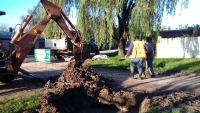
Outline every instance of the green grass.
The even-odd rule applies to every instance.
[[[160,72],[200,72],[200,59],[198,58],[166,58],[164,59],[155,59],[153,63],[155,70],[155,71]]]
[[[18,97],[17,97],[7,100],[1,101],[0,104],[0,113],[22,113],[23,111],[30,110],[34,110],[39,108],[40,107],[39,103],[38,98],[39,97],[43,94],[39,93],[36,93],[28,96]]]
[[[196,72],[200,72],[200,58],[155,58],[153,62],[153,64],[155,72],[189,72],[187,73]],[[108,59],[104,60],[90,60],[92,59],[86,60],[87,61],[83,64],[89,65],[93,67],[110,68],[122,69],[126,69],[129,70],[130,68],[130,60],[129,58],[125,59],[124,60],[124,56],[117,56],[117,52],[113,52],[115,53],[106,54],[108,55]]]

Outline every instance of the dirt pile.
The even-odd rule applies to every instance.
[[[101,71],[98,73],[103,73],[103,77],[101,74],[95,73],[93,68],[89,67],[77,67],[72,63],[67,65],[65,70],[63,71],[61,75],[50,78],[48,78],[49,80],[45,85],[45,91],[43,96],[39,98],[40,103],[41,107],[38,111],[28,111],[23,113],[48,113],[46,112],[55,113],[55,112],[62,113],[70,113],[74,112],[79,113],[92,113],[96,112],[103,113],[105,112],[114,113],[118,112],[119,110],[126,111],[133,113],[138,113],[138,111],[143,112],[147,111],[151,106],[155,106],[157,108],[161,110],[166,109],[179,108],[183,113],[187,113],[189,111],[193,111],[195,113],[200,111],[200,93],[198,92],[194,93],[194,92],[179,91],[181,90],[176,91],[156,90],[152,92],[148,92],[142,93],[144,91],[142,90],[138,93],[133,93],[132,90],[129,91],[125,89],[122,89],[122,87],[117,87],[121,84],[118,80],[124,81],[120,78],[116,79],[111,77],[114,72],[106,71],[107,76]],[[143,86],[147,89],[152,86]],[[128,74],[121,74],[120,77],[123,76]],[[135,79],[133,82],[137,82]],[[139,81],[140,84],[143,81]],[[109,109],[101,110],[105,108]],[[115,73],[120,73],[116,71]]]
[[[179,108],[182,112],[183,113],[188,113],[186,112],[191,111],[195,113],[200,112],[200,96],[199,92],[194,92],[184,91],[176,92],[166,91],[164,92],[157,92],[153,94],[149,94],[149,98],[151,98],[151,105],[155,106],[159,109],[164,109]]]
[[[66,113],[77,112],[85,108],[101,107],[106,105],[110,107],[117,108],[124,111],[129,111],[127,110],[133,109],[138,110],[139,108],[140,103],[141,103],[145,96],[144,94],[134,93],[123,90],[111,85],[112,80],[105,78],[99,74],[94,72],[94,70],[90,67],[77,67],[72,63],[67,66],[67,67],[59,77],[58,79],[54,80],[53,79],[48,81],[45,86],[46,88],[46,93],[39,99],[41,107],[41,108],[38,112],[42,113],[47,112],[52,112]]]

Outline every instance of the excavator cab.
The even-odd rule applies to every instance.
[[[24,30],[27,25],[33,16],[29,14],[23,22],[20,28],[11,39],[10,44],[14,45],[15,47],[13,51],[11,51],[9,55],[0,56],[0,67],[1,65],[0,74],[0,82],[2,82],[6,83],[11,82],[14,78],[14,77],[18,75],[18,72],[21,72],[26,75],[31,75],[30,73],[20,68],[23,62],[27,55],[30,51],[40,35],[41,35],[46,26],[50,20],[54,20],[69,38],[73,45],[73,53],[75,61],[76,66],[81,66],[82,63],[88,58],[90,53],[89,46],[83,39],[80,32],[79,31],[75,29],[75,27],[67,17],[61,8],[52,3],[47,0],[40,0],[40,2],[43,6],[46,11],[46,17],[32,28],[26,32],[24,34]],[[70,31],[66,22],[71,26],[71,28],[78,32],[74,35],[70,32]],[[2,50],[1,54],[6,52]]]

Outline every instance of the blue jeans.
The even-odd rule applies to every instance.
[[[130,71],[133,72],[134,72],[134,67],[137,66],[138,72],[141,73],[143,72],[143,67],[144,59],[142,58],[131,58],[130,65]]]
[[[153,58],[148,58],[150,59],[146,59],[147,61],[148,68],[150,68],[150,74],[153,75],[154,75],[153,63],[152,65],[153,61]]]

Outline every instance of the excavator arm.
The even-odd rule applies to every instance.
[[[10,42],[11,44],[15,45],[15,48],[11,53],[5,62],[6,62],[7,69],[7,73],[5,74],[4,72],[4,75],[13,75],[18,73],[19,71],[24,72],[24,70],[20,68],[23,62],[27,55],[30,51],[37,40],[39,36],[41,36],[42,33],[49,21],[52,19],[56,22],[59,26],[70,39],[73,44],[73,53],[75,60],[76,64],[79,66],[88,58],[90,53],[88,45],[82,38],[80,32],[76,30],[74,26],[67,17],[64,13],[62,9],[50,2],[46,0],[42,0],[39,2],[41,2],[43,6],[46,11],[47,15],[44,19],[28,31],[25,33],[23,33],[24,30],[27,25],[31,19],[32,17],[32,15],[28,15],[21,26],[19,30],[12,38]],[[76,31],[77,31],[75,35],[72,35],[72,34],[69,29],[69,28],[65,22],[66,20],[70,26]],[[0,82],[1,80],[2,76],[1,78],[0,76]]]

